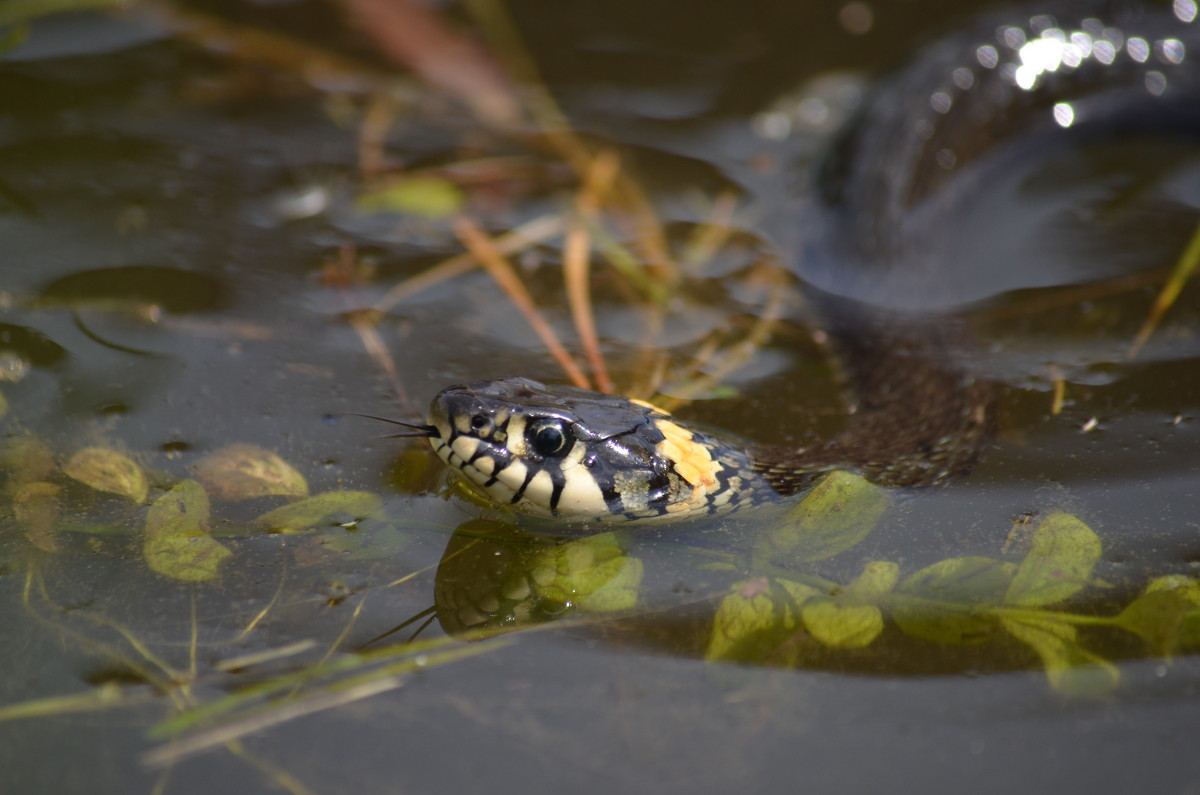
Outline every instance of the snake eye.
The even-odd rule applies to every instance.
[[[477,414],[472,416],[470,424],[471,424],[472,429],[479,430],[486,426],[488,422],[487,416],[483,414]]]
[[[565,452],[567,445],[567,440],[562,423],[558,421],[548,421],[534,426],[530,439],[531,445],[536,452],[543,456],[553,456]]]

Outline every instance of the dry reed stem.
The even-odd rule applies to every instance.
[[[789,293],[783,271],[777,263],[762,263],[756,273],[763,278],[767,299],[744,338],[722,350],[714,346],[706,346],[689,362],[688,369],[695,371],[708,367],[710,371],[682,384],[671,396],[663,395],[658,396],[652,401],[669,411],[689,401],[712,390],[719,385],[731,374],[745,365],[769,340],[788,300]]]
[[[538,310],[535,303],[516,272],[496,247],[491,238],[471,220],[464,216],[458,216],[454,223],[454,229],[460,240],[492,277],[522,314],[527,322],[563,369],[572,383],[581,388],[591,388],[590,383],[586,375],[560,342],[557,336]]]
[[[1127,361],[1134,359],[1156,329],[1162,318],[1174,303],[1200,263],[1200,225],[1198,225],[1175,266],[1169,279],[1157,296],[1146,319],[1139,330],[1126,354]]]
[[[579,217],[570,222],[564,244],[564,279],[570,310],[586,357],[599,390],[610,393],[614,391],[614,386],[603,358],[597,334],[589,286],[590,262],[589,253],[591,249],[589,225],[596,223],[600,209],[619,171],[619,158],[610,150],[602,150],[595,157],[581,188],[576,201]]]
[[[445,281],[455,278],[477,267],[479,263],[474,253],[468,251],[450,258],[394,286],[373,305],[373,311],[382,315],[387,313],[400,302]],[[502,256],[511,256],[524,250],[537,243],[542,242],[562,233],[565,221],[559,216],[547,215],[532,220],[490,241],[496,252]]]

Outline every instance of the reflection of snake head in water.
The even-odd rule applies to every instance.
[[[987,19],[929,48],[870,101],[832,154],[814,193],[814,211],[828,223],[817,236],[826,254],[802,268],[801,277],[822,289],[805,292],[819,312],[845,365],[858,405],[844,433],[808,449],[763,448],[749,453],[681,427],[658,410],[620,398],[513,378],[446,389],[434,400],[429,431],[439,455],[496,500],[543,514],[589,518],[669,518],[724,510],[774,492],[792,493],[820,471],[847,466],[882,484],[926,486],[966,471],[986,446],[992,422],[991,388],[948,353],[963,335],[954,321],[899,313],[894,307],[945,305],[930,285],[952,281],[934,255],[954,205],[1015,157],[1110,133],[1181,130],[1192,135],[1200,124],[1200,24],[1195,1],[1177,0],[1172,4],[1121,2],[1050,3],[1030,13]],[[891,306],[892,310],[865,309],[861,301]]]

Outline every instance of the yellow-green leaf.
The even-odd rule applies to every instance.
[[[237,444],[222,448],[206,456],[196,463],[194,471],[196,477],[213,496],[226,501],[235,501],[271,495],[303,497],[308,496],[308,486],[304,476],[276,454],[257,446],[246,444]]]
[[[382,507],[382,500],[374,493],[359,491],[331,491],[319,494],[297,502],[282,506],[259,516],[255,521],[256,525],[270,531],[288,534],[323,526],[336,517],[349,517],[356,520],[375,516]]]
[[[1119,682],[1119,670],[1108,661],[1078,645],[1075,628],[1048,615],[1043,618],[1001,619],[1002,624],[1014,637],[1032,647],[1041,659],[1051,685],[1060,692],[1071,697],[1095,697],[1109,693]]]
[[[846,604],[875,604],[894,589],[899,578],[899,565],[889,561],[873,561],[866,564],[861,574],[838,595],[839,601]]]
[[[431,219],[443,218],[460,210],[464,202],[462,191],[450,181],[436,176],[410,176],[391,182],[386,187],[359,195],[357,205],[362,212],[383,212],[387,211],[415,215]]]
[[[790,643],[799,625],[802,606],[810,599],[824,595],[821,591],[800,583],[762,577],[736,584],[719,605],[713,622],[705,658],[714,661],[765,663],[782,666],[795,665],[799,651],[796,644]]]
[[[58,517],[58,497],[61,487],[55,484],[40,481],[20,485],[13,496],[13,505],[14,517],[22,529],[26,538],[36,547],[47,552],[58,552],[59,548],[55,535],[55,528]]]
[[[200,483],[194,480],[185,480],[154,501],[147,512],[143,553],[149,567],[156,572],[175,579],[194,582],[211,580],[218,575],[220,565],[233,554],[208,534],[207,525],[210,509],[208,497]]]
[[[1008,588],[1017,568],[1013,564],[982,557],[965,557],[943,560],[917,572],[904,581],[886,600],[890,616],[901,630],[911,636],[939,643],[956,645],[976,643],[986,639],[996,628],[995,620],[977,608],[992,603],[1000,603]]]
[[[1053,513],[1042,521],[1033,535],[1031,548],[1009,586],[1005,598],[1005,603],[1027,607],[1043,606],[1065,600],[1086,586],[1091,573],[1101,554],[1101,541],[1088,526],[1072,515],[1064,513]]]
[[[874,530],[890,503],[889,492],[852,473],[834,471],[825,475],[788,515],[787,520],[779,527],[763,536],[756,552],[758,558],[808,562],[826,559],[855,546]]]
[[[119,495],[138,503],[145,502],[148,492],[148,483],[145,473],[139,465],[127,456],[115,450],[99,447],[90,447],[79,451],[68,461],[63,470],[68,476],[94,489]]]
[[[812,636],[824,645],[836,648],[859,648],[868,645],[883,631],[882,611],[875,605],[855,605],[842,603],[835,598],[824,597],[807,600],[802,609],[802,618],[805,626]]]
[[[0,466],[8,476],[10,484],[15,482],[22,483],[40,481],[56,468],[55,456],[50,447],[36,437],[29,435],[23,435],[5,441],[0,448]]]
[[[1113,621],[1116,625],[1141,636],[1161,655],[1170,655],[1179,649],[1195,646],[1200,640],[1200,581],[1181,575],[1172,575],[1155,579],[1139,597],[1129,604]]]

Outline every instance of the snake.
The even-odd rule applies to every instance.
[[[949,313],[901,310],[878,299],[933,288],[940,281],[937,241],[955,207],[1014,157],[1083,140],[1175,127],[1193,136],[1200,124],[1200,21],[1195,0],[1163,3],[1089,0],[1005,9],[978,18],[922,49],[909,64],[882,81],[830,147],[807,187],[813,205],[802,223],[822,252],[797,273],[805,299],[814,306],[846,372],[855,404],[844,431],[807,446],[746,445],[685,424],[642,400],[510,376],[447,387],[433,398],[426,423],[404,423],[407,435],[428,437],[437,455],[486,498],[526,513],[568,521],[667,520],[716,515],[799,492],[830,469],[851,470],[882,486],[920,489],[966,475],[991,444],[996,426],[996,389],[968,356],[950,355],[969,335]]]

